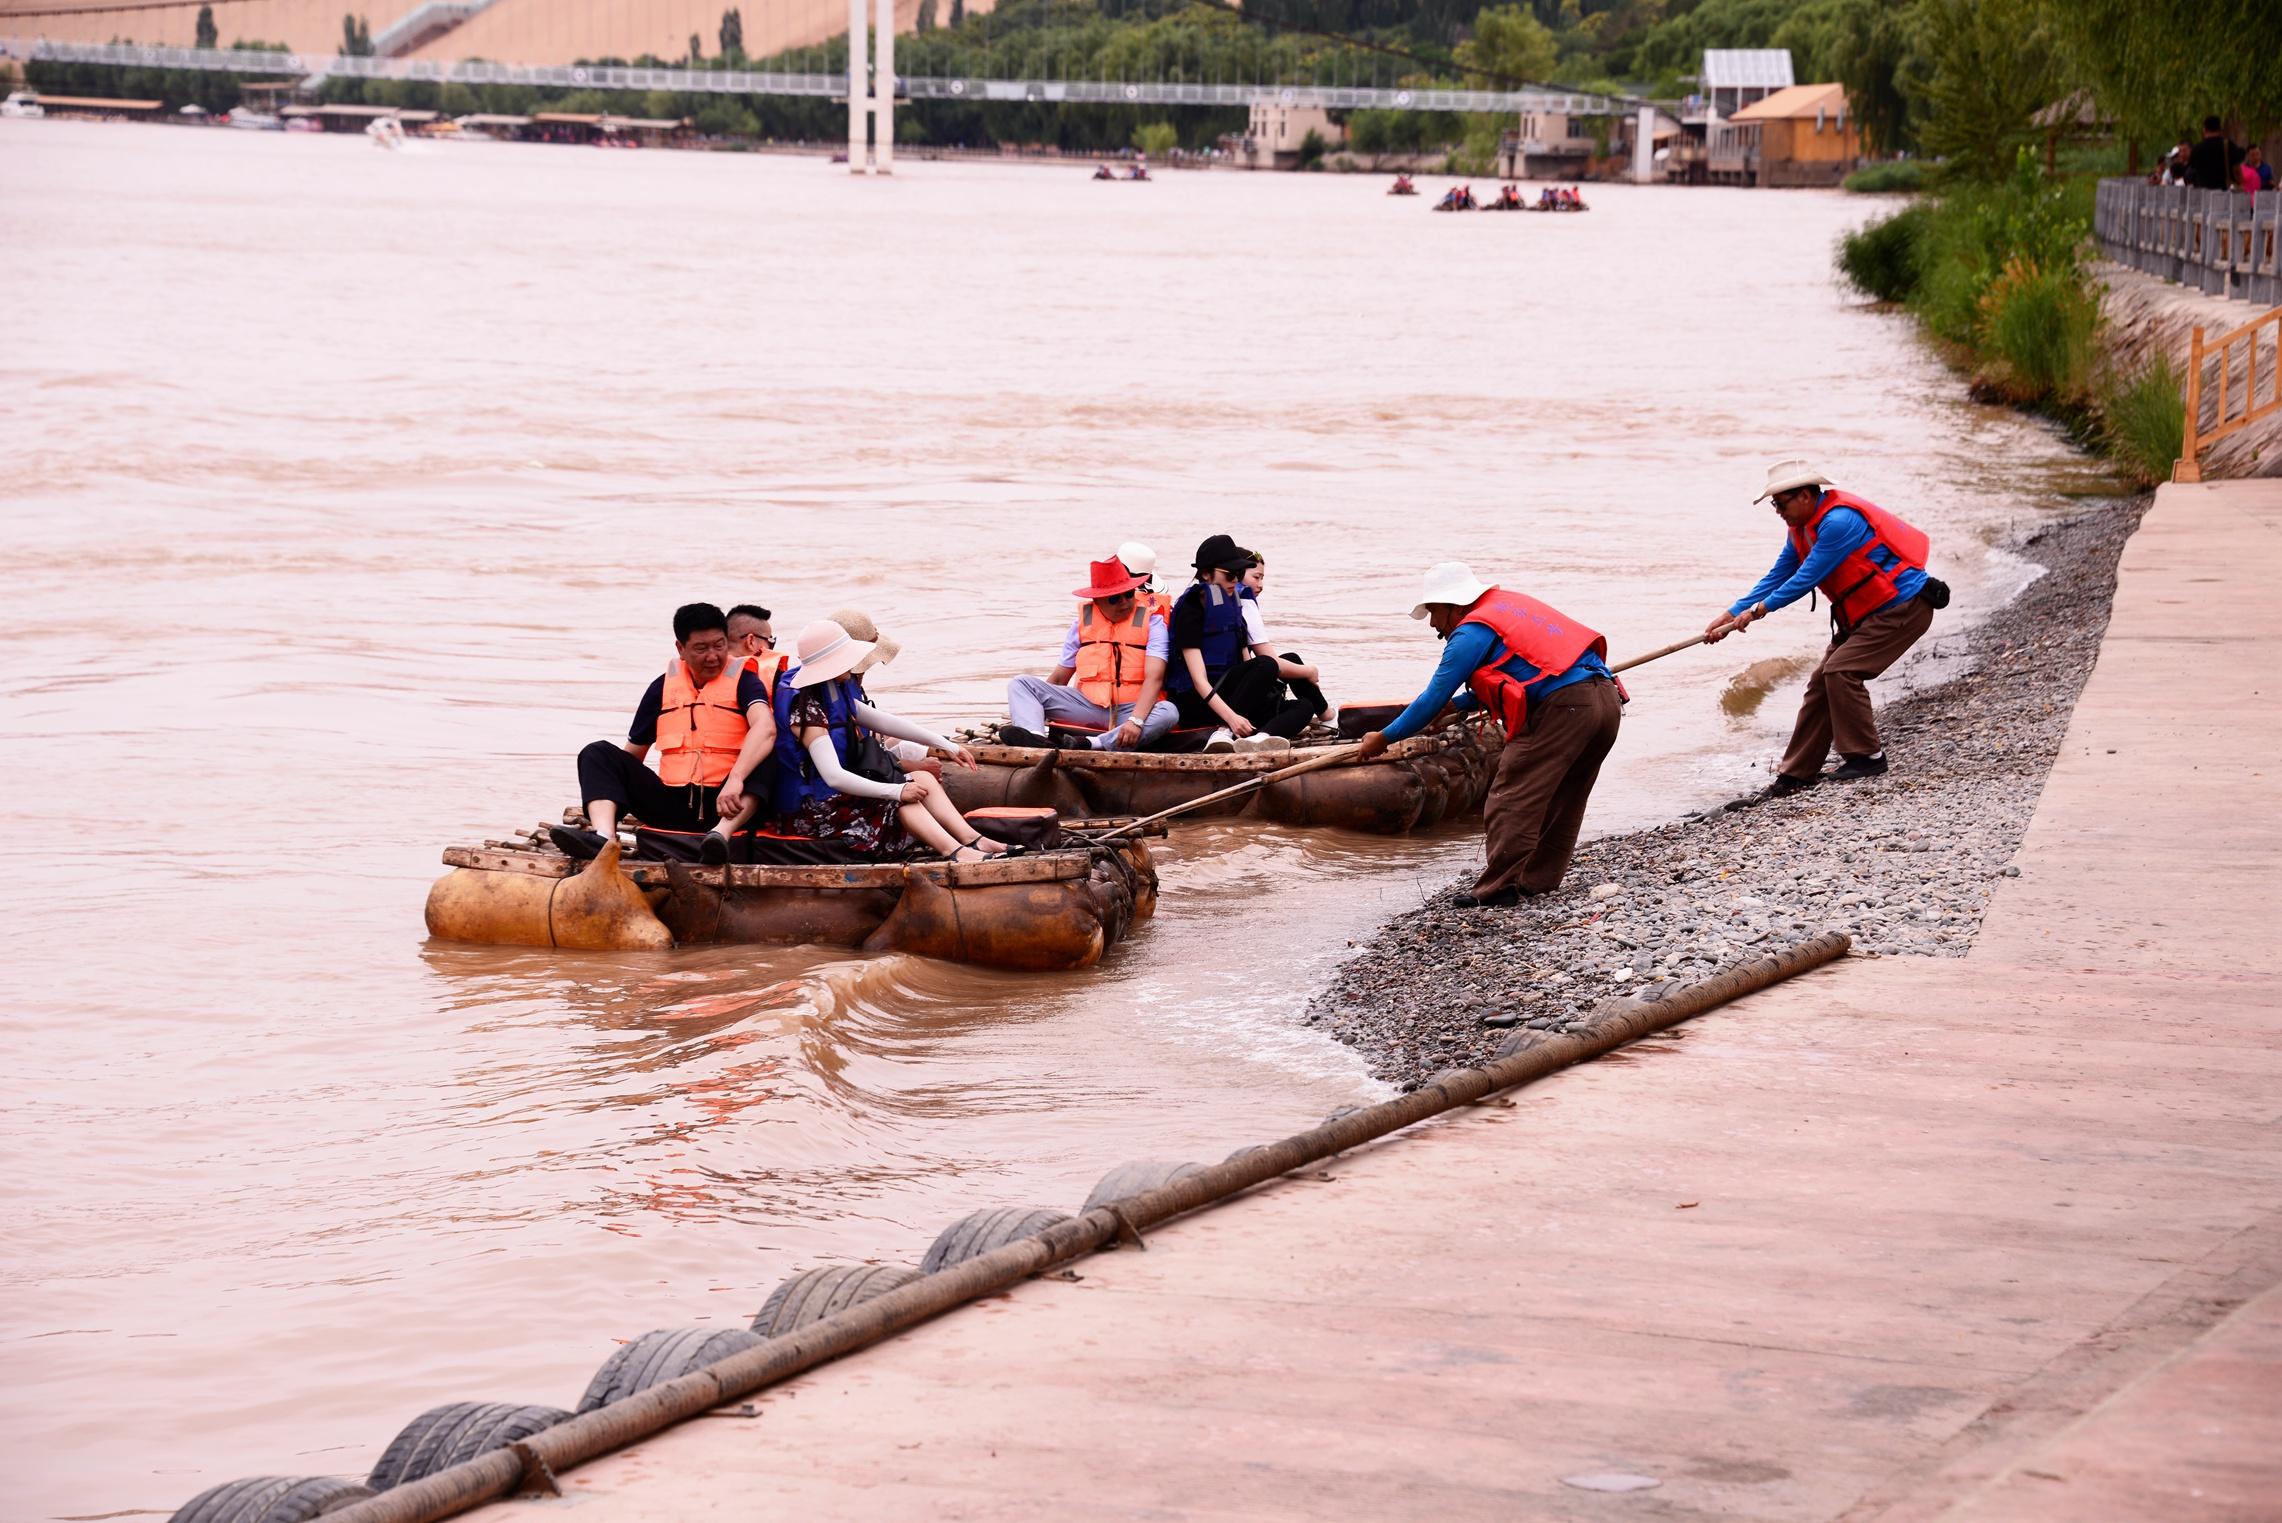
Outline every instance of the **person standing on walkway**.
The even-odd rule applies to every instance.
[[[1446,704],[1460,711],[1482,707],[1501,722],[1506,738],[1485,807],[1488,864],[1474,887],[1456,899],[1461,907],[1502,907],[1558,887],[1571,861],[1592,788],[1619,731],[1624,693],[1606,665],[1606,642],[1599,634],[1531,596],[1482,583],[1463,563],[1444,562],[1429,569],[1412,618],[1428,620],[1446,649],[1426,689],[1385,729],[1364,734],[1355,754],[1365,762],[1384,753],[1390,745],[1440,721]]]
[[[1842,762],[1828,777],[1846,782],[1884,774],[1889,769],[1865,682],[1883,673],[1925,634],[1936,610],[1947,605],[1949,590],[1924,570],[1930,545],[1926,534],[1866,500],[1838,490],[1806,461],[1792,458],[1771,464],[1760,501],[1769,501],[1786,526],[1786,540],[1772,567],[1752,589],[1706,626],[1705,640],[1712,644],[1817,590],[1829,601],[1834,630],[1832,643],[1808,680],[1791,740],[1766,797],[1778,797],[1816,785],[1834,741]]]

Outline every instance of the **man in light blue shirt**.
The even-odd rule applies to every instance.
[[[1166,620],[1151,604],[1144,623],[1136,624],[1138,593],[1146,581],[1113,558],[1090,564],[1091,583],[1074,594],[1088,603],[1067,631],[1055,669],[1044,679],[1021,675],[1008,685],[1009,722],[999,728],[1001,743],[1037,747],[1054,746],[1048,725],[1055,721],[1099,732],[1079,744],[1102,750],[1139,748],[1165,736],[1178,722],[1178,708],[1162,696],[1171,639]]]

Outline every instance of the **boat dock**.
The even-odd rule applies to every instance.
[[[475,1515],[500,1522],[569,1508],[585,1523],[771,1512],[814,1520],[922,1517],[2048,1519],[2272,1520],[2282,1515],[2282,806],[2282,617],[2260,591],[2282,578],[2282,482],[2166,487],[2125,553],[2112,625],[2016,863],[1964,959],[1844,959],[1602,1057],[1149,1230],[1145,1248],[1098,1253],[559,1475],[563,1499],[502,1502]]]

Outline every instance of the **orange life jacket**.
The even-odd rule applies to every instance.
[[[1099,614],[1098,605],[1088,601],[1079,612],[1079,646],[1074,670],[1076,690],[1090,702],[1106,709],[1137,702],[1144,685],[1151,606],[1137,599],[1131,617],[1113,624]]]
[[[1565,673],[1588,653],[1606,657],[1604,637],[1528,595],[1493,587],[1469,609],[1461,624],[1481,624],[1492,630],[1500,643],[1488,661],[1471,676],[1468,686],[1483,708],[1499,720],[1509,738],[1520,736],[1526,724],[1528,701],[1525,682],[1502,668],[1507,659],[1517,656],[1537,668],[1542,677]]]
[[[739,679],[747,671],[749,658],[730,661],[712,682],[699,689],[685,663],[677,657],[666,670],[657,729],[660,778],[669,785],[719,786],[726,780],[747,737],[750,725],[737,702]]]
[[[776,685],[790,663],[789,657],[779,653],[772,652],[762,656],[743,657],[743,664],[755,673],[761,682],[765,693],[773,699]]]
[[[1842,628],[1851,628],[1898,597],[1897,577],[1906,569],[1923,570],[1931,546],[1927,535],[1905,521],[1863,499],[1835,489],[1825,489],[1813,518],[1806,525],[1788,530],[1792,548],[1803,564],[1813,550],[1822,520],[1837,507],[1850,508],[1862,515],[1870,527],[1872,539],[1842,560],[1819,585]]]

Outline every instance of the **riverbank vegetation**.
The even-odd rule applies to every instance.
[[[1907,308],[1971,377],[1977,394],[2052,414],[2142,482],[2162,479],[2179,453],[2185,419],[2180,376],[2167,362],[2126,370],[2103,329],[2090,229],[2097,179],[2152,158],[2177,140],[2182,125],[2215,111],[2251,138],[2282,124],[2282,73],[2226,44],[2232,28],[2251,24],[2250,8],[2233,0],[2198,5],[2162,0],[2125,9],[2106,0],[1912,0],[1890,12],[1892,107],[1884,122],[1890,145],[1939,160],[1914,170],[1927,190],[1907,206],[1844,237],[1835,253],[1838,270],[1860,292]],[[2088,99],[2099,118],[2117,125],[2101,146],[2056,150],[2031,119],[2054,101]],[[1902,189],[1897,175],[1865,170],[1849,189]]]

